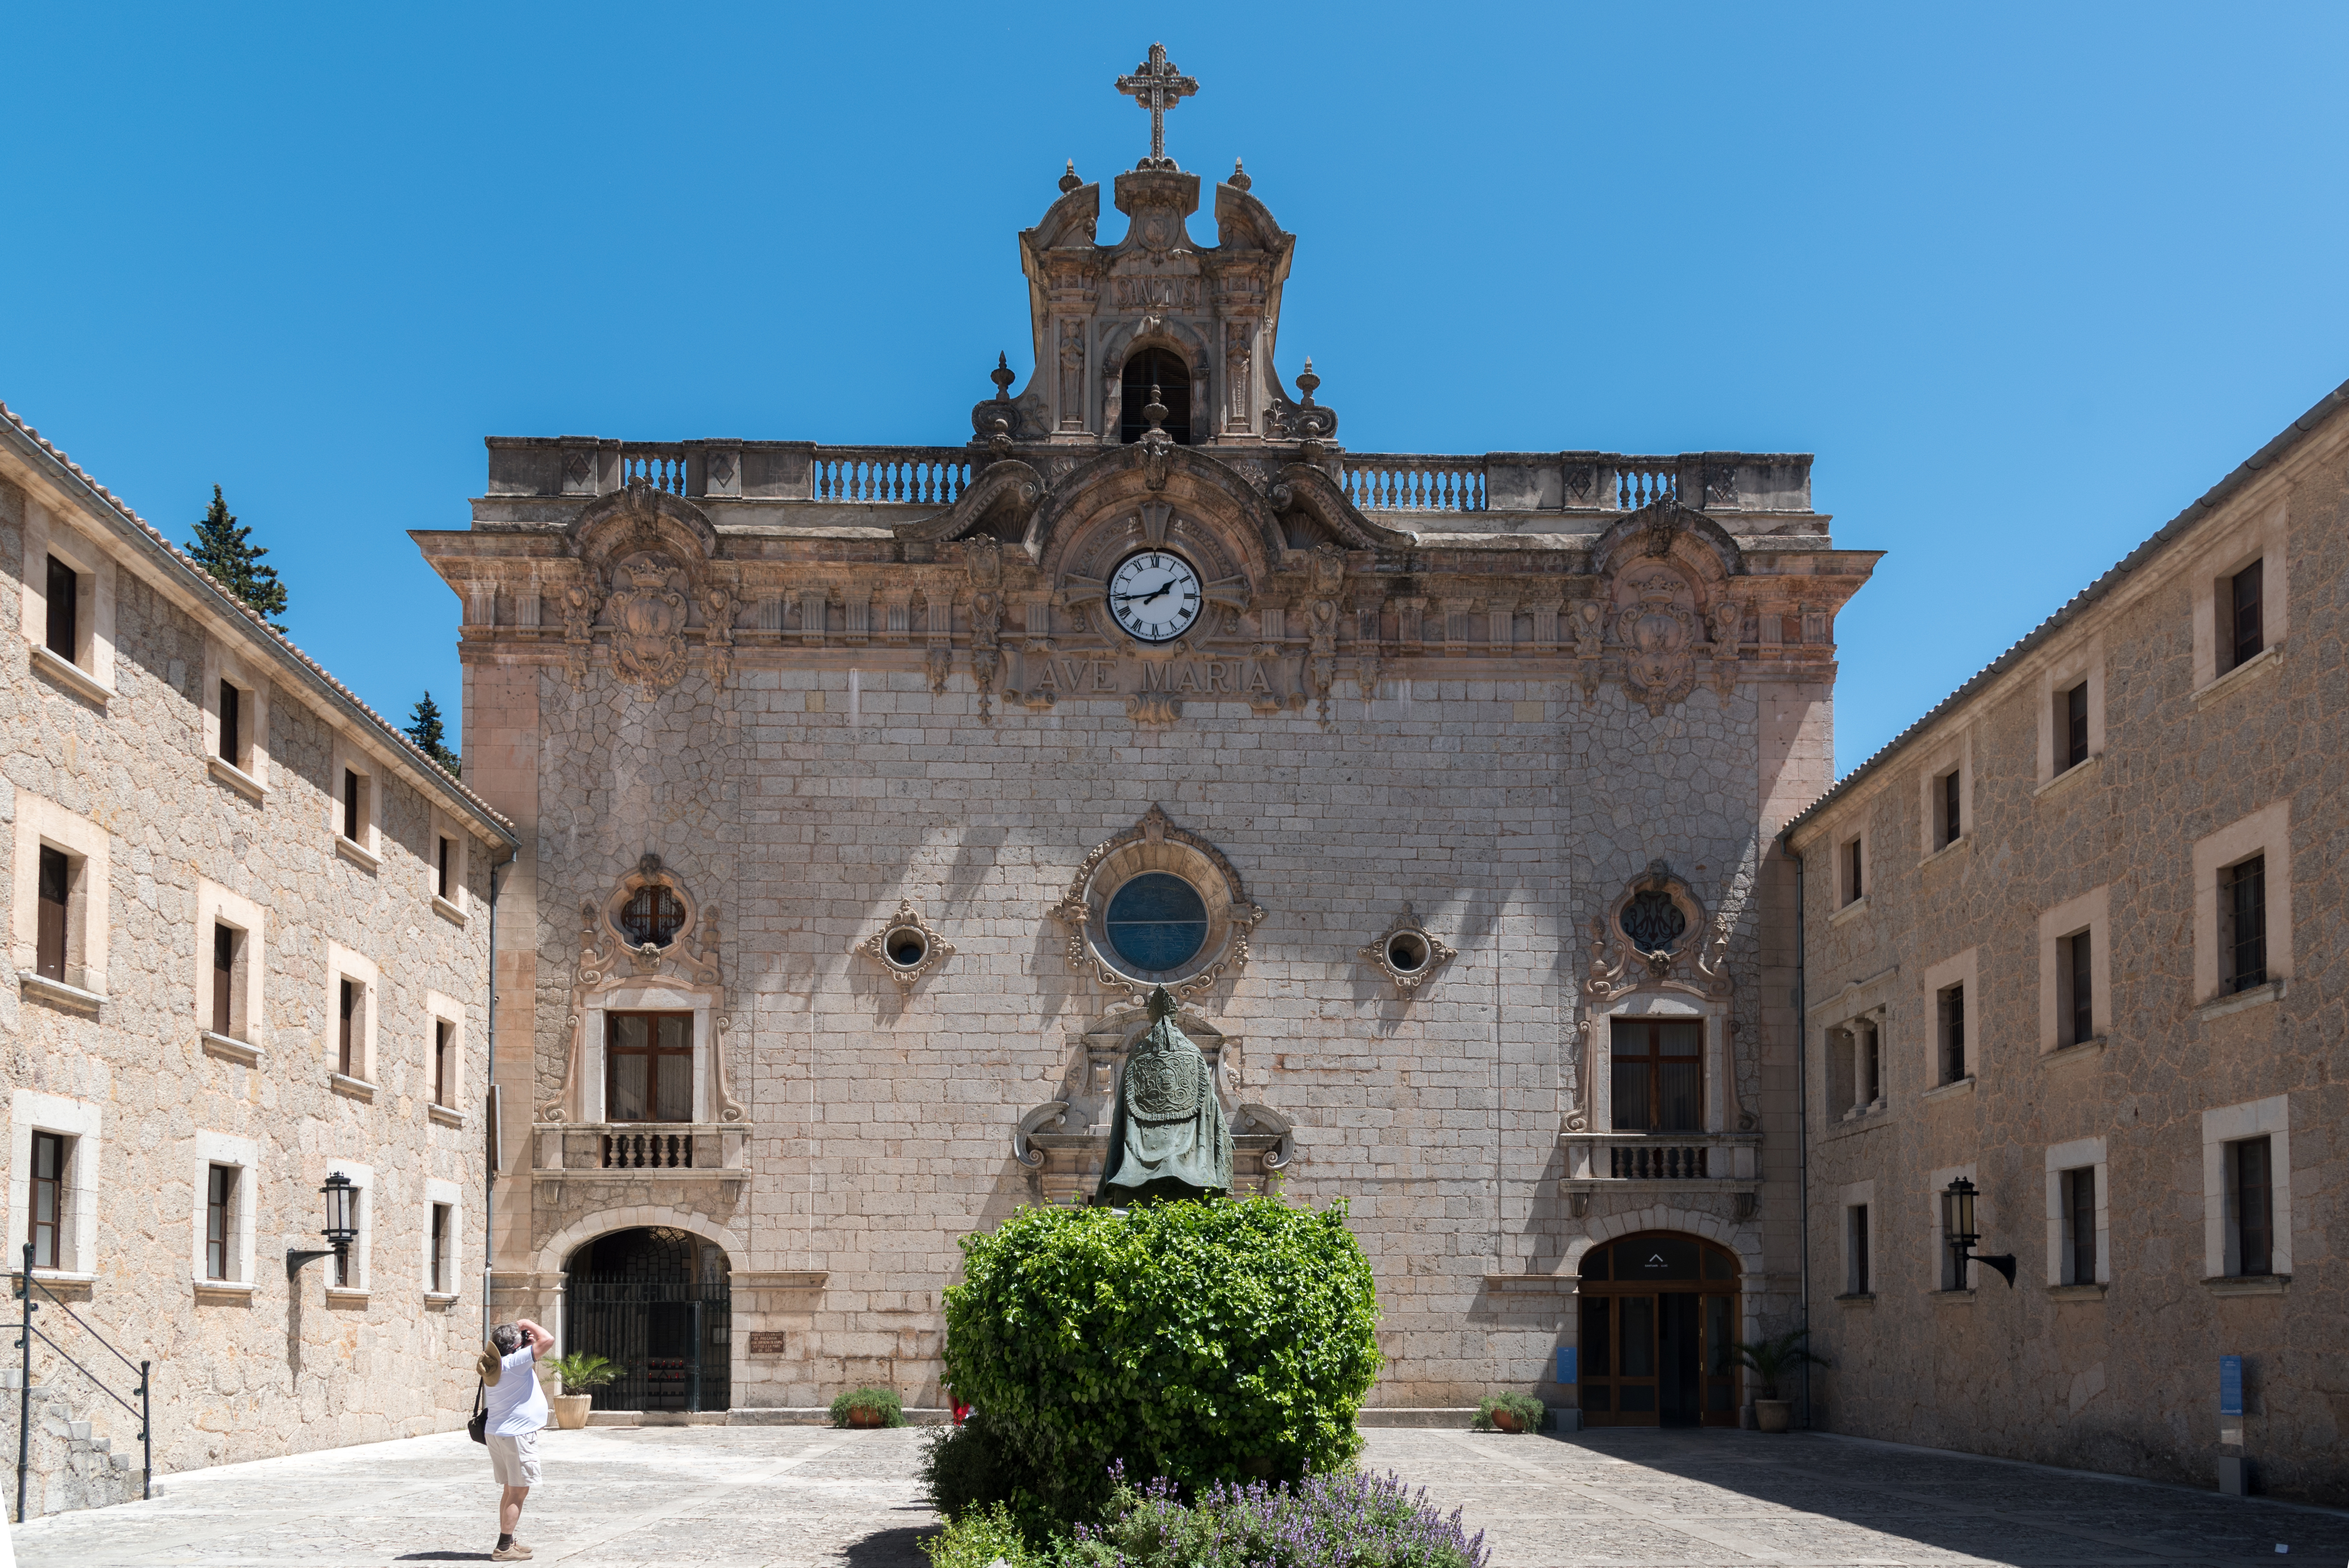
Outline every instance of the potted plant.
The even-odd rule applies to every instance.
[[[860,1429],[895,1428],[906,1425],[899,1396],[893,1390],[868,1386],[863,1386],[836,1397],[830,1408],[830,1418],[835,1427]]]
[[[1547,1416],[1547,1407],[1533,1397],[1516,1393],[1502,1393],[1485,1398],[1480,1403],[1474,1424],[1475,1429],[1514,1433],[1537,1431]]]
[[[558,1380],[563,1391],[551,1399],[558,1429],[568,1430],[585,1428],[592,1404],[593,1390],[613,1382],[625,1369],[603,1356],[589,1352],[574,1352],[552,1359],[546,1365]]]
[[[1790,1429],[1791,1401],[1779,1398],[1780,1382],[1806,1364],[1826,1367],[1832,1365],[1801,1343],[1807,1336],[1807,1328],[1795,1328],[1753,1344],[1734,1343],[1730,1346],[1739,1363],[1756,1373],[1762,1386],[1754,1402],[1756,1426],[1762,1432],[1783,1433]]]

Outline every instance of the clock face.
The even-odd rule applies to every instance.
[[[1181,636],[1194,625],[1203,608],[1201,583],[1195,570],[1183,558],[1163,550],[1146,549],[1128,556],[1113,572],[1108,586],[1109,608],[1117,624],[1138,640],[1162,644]]]

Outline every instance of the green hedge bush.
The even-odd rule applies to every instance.
[[[946,1381],[982,1418],[940,1444],[927,1468],[940,1506],[951,1511],[1003,1501],[1035,1538],[1099,1519],[1111,1498],[1110,1465],[1118,1461],[1131,1477],[1166,1478],[1186,1491],[1245,1477],[1289,1481],[1346,1467],[1359,1447],[1353,1419],[1381,1364],[1374,1336],[1377,1305],[1369,1262],[1347,1227],[1343,1202],[1319,1212],[1263,1197],[1246,1201],[1162,1202],[1129,1209],[1022,1209],[996,1231],[964,1238],[965,1280],[946,1292]]]

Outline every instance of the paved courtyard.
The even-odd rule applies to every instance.
[[[2349,1562],[2349,1515],[1807,1434],[1612,1432],[1559,1439],[1384,1429],[1369,1432],[1365,1463],[1421,1483],[1490,1533],[1496,1568],[1583,1564],[1661,1565],[2141,1564],[2275,1563],[2280,1542],[2302,1565]],[[547,1481],[533,1493],[522,1534],[542,1563],[714,1568],[926,1568],[916,1540],[936,1524],[912,1478],[923,1435],[918,1429],[854,1433],[808,1428],[701,1428],[547,1433]],[[176,1475],[156,1501],[37,1521],[13,1535],[20,1563],[67,1568],[264,1563],[328,1568],[486,1561],[494,1493],[481,1450],[455,1433]]]

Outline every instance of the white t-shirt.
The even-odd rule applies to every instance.
[[[502,1358],[500,1380],[484,1390],[487,1416],[486,1435],[516,1436],[536,1432],[546,1425],[550,1408],[543,1388],[534,1373],[534,1346],[529,1343]]]

